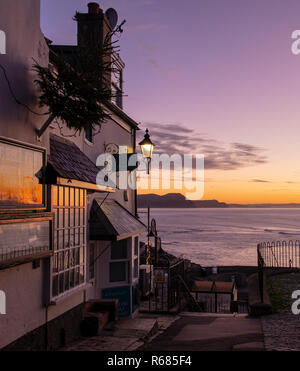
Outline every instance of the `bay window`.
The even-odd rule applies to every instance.
[[[52,267],[52,297],[57,297],[86,283],[86,190],[64,186],[52,186],[52,206],[55,213],[54,246],[54,255]]]

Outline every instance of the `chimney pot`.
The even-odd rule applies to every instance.
[[[99,14],[100,12],[100,8],[99,4],[95,2],[90,2],[92,3],[88,3],[88,10],[89,14]]]

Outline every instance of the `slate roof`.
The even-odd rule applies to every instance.
[[[135,234],[137,235],[146,231],[147,227],[132,214],[118,203],[119,202],[109,200],[104,202],[101,200],[94,200],[91,211],[89,223],[90,223],[90,240],[99,240],[114,241],[124,239],[132,236]]]
[[[63,138],[51,134],[50,139],[50,157],[48,161],[58,175],[59,177],[63,178],[76,180],[89,183],[96,184],[96,177],[100,170],[74,143]]]

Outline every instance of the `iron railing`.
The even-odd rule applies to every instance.
[[[262,302],[264,301],[263,293],[264,291],[264,274],[267,268],[286,268],[290,269],[295,268],[295,269],[300,268],[300,240],[291,240],[287,241],[281,241],[263,242],[257,245],[258,272],[260,297]]]

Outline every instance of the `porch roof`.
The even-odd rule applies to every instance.
[[[131,237],[142,233],[146,231],[147,227],[125,208],[115,201],[110,201],[94,200],[91,210],[90,219],[90,240],[115,241]]]
[[[105,185],[97,185],[96,180],[100,169],[76,146],[73,142],[52,134],[50,137],[50,155],[47,166],[46,175],[46,182],[49,184],[67,184],[71,186],[77,185],[83,188],[109,192],[109,191],[113,192],[115,190]]]

